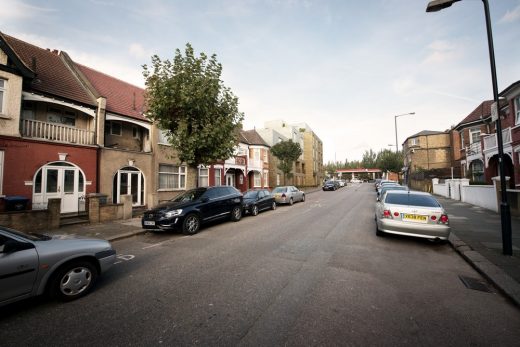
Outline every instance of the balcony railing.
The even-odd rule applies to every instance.
[[[484,150],[486,150],[493,149],[498,147],[498,143],[496,133],[484,137]],[[511,134],[511,128],[507,128],[507,129],[502,130],[502,139],[503,145],[511,143],[512,139]]]
[[[477,155],[481,153],[481,143],[479,142],[473,142],[469,147],[466,153],[466,155],[467,157]]]
[[[246,161],[245,158],[241,157],[233,157],[226,160],[225,159],[225,164],[236,165],[246,165]]]
[[[94,145],[94,132],[60,124],[43,122],[40,121],[24,119],[22,122],[22,136],[40,139],[56,141],[58,142],[71,143],[85,145]]]

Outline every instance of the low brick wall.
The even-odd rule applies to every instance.
[[[61,199],[49,199],[48,204],[48,208],[45,210],[33,210],[10,212],[4,212],[0,213],[0,225],[10,228],[26,232],[29,231],[42,231],[59,228],[60,224],[60,219]]]
[[[120,199],[123,203],[115,204],[102,204],[101,201],[103,198],[103,196],[99,194],[93,194],[87,197],[87,209],[90,223],[98,223],[110,221],[114,220],[127,219],[132,218],[132,195],[121,195]]]

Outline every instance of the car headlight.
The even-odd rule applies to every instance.
[[[170,211],[169,211],[165,213],[165,217],[170,218],[180,215],[182,213],[182,209],[178,209]]]

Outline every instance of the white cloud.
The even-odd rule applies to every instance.
[[[442,40],[436,40],[426,47],[428,48],[430,52],[426,58],[424,59],[423,64],[438,64],[447,62],[457,58],[459,55],[457,48],[455,45],[448,41]]]
[[[506,13],[500,20],[501,23],[510,23],[516,21],[520,19],[520,5],[510,11],[508,10]]]
[[[0,7],[0,20],[25,20],[36,17],[45,13],[51,12],[55,12],[55,9],[41,7],[30,5],[18,0],[2,0],[2,4]]]
[[[149,52],[145,50],[145,49],[141,44],[137,43],[132,43],[129,47],[128,51],[130,54],[132,56],[139,59],[144,59],[149,58],[153,54]]]

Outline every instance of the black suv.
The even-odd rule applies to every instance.
[[[145,212],[142,219],[142,227],[145,229],[167,229],[165,230],[179,229],[186,234],[193,234],[197,233],[201,225],[208,222],[224,218],[229,218],[233,221],[239,221],[242,216],[242,208],[243,196],[236,188],[228,186],[220,186],[216,187],[206,187],[189,190],[173,199],[154,208]]]

